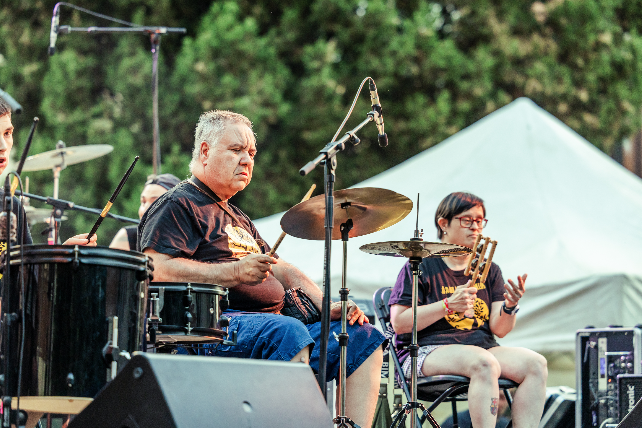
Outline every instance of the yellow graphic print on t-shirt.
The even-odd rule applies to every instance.
[[[240,259],[252,253],[261,254],[261,250],[254,238],[243,228],[239,227],[233,227],[230,223],[225,227],[225,231],[228,236],[228,245],[234,256]]]
[[[7,245],[5,241],[1,241],[3,242],[0,242],[0,254],[6,250]],[[0,279],[1,279],[3,275],[1,273],[0,275]]]
[[[474,327],[481,328],[489,319],[489,309],[485,301],[477,297],[474,304],[474,318],[465,318],[463,313],[453,313],[455,314],[445,316],[446,321],[454,327],[461,330],[469,330]],[[475,288],[484,289],[486,288],[484,284],[477,283]]]

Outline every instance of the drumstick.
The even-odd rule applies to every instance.
[[[272,248],[268,254],[270,257],[274,254],[276,250],[280,245],[287,233],[283,232],[281,234]],[[316,187],[316,184],[313,184],[301,201],[301,203],[307,201],[311,196]]]
[[[136,156],[133,162],[121,180],[119,184],[106,205],[100,215],[87,237],[89,243],[91,238],[97,230],[110,209],[121,190],[123,186],[127,180],[140,156]]]

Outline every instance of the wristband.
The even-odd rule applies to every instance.
[[[442,301],[442,305],[448,315],[451,315],[455,313],[455,311],[449,309],[448,301],[447,298],[444,298]]]

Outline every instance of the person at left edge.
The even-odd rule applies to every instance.
[[[8,164],[13,143],[14,128],[11,119],[12,119],[10,106],[0,97],[0,174],[5,170]],[[92,236],[91,241],[87,242],[87,233],[71,236],[63,245],[78,245],[97,246],[97,235]],[[17,244],[31,244],[33,243],[29,228],[25,221],[23,230],[17,232]],[[13,205],[13,211],[17,218],[23,218],[24,210],[19,202],[18,198],[14,196]],[[0,253],[6,249],[6,242],[0,242]],[[0,198],[4,198],[4,187],[0,185]]]

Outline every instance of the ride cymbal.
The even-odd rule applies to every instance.
[[[392,241],[366,244],[361,246],[360,250],[365,252],[371,254],[395,257],[416,258],[435,257],[460,256],[472,253],[469,248],[451,244],[410,240],[412,241]]]
[[[41,153],[27,157],[23,169],[24,172],[46,170],[52,169],[58,166],[66,166],[83,162],[105,155],[113,151],[113,146],[106,144],[95,144],[92,145],[65,147]]]
[[[332,241],[341,239],[340,225],[351,219],[353,226],[348,236],[352,238],[379,231],[395,224],[400,221],[412,210],[413,204],[410,199],[393,191],[379,188],[353,188],[334,192],[334,227],[332,233]],[[286,212],[281,220],[281,226],[284,232],[295,237],[312,240],[325,240],[325,195],[319,195],[295,206]]]

